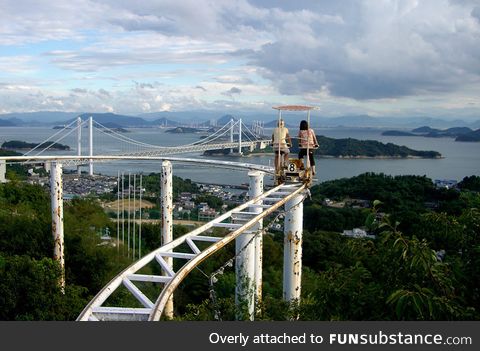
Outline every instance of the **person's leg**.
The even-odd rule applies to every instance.
[[[284,167],[288,165],[289,152],[288,154],[288,152],[284,152],[283,157],[283,163],[282,167]]]
[[[310,163],[312,170],[312,175],[315,175],[316,171],[315,170],[315,161],[313,153],[313,151],[310,151],[309,153]]]

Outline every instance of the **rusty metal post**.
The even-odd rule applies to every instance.
[[[165,245],[173,240],[173,186],[172,165],[170,161],[162,161],[161,184],[160,183],[161,192],[161,202],[162,224],[162,245]],[[173,318],[173,295],[167,303],[165,307],[164,314],[169,318]],[[173,258],[168,256],[165,260],[169,267],[173,270]],[[164,275],[168,275],[165,271]]]
[[[50,178],[51,200],[52,230],[54,241],[54,260],[59,262],[61,273],[59,284],[63,291],[65,284],[64,250],[64,237],[63,214],[63,196],[62,173],[62,164],[57,162],[51,162]]]
[[[6,161],[4,160],[0,160],[0,183],[5,183],[6,181]]]
[[[303,195],[299,194],[284,204],[286,213],[284,221],[284,257],[283,280],[283,299],[290,302],[299,302],[300,298],[301,290],[302,253],[303,216]]]
[[[89,118],[89,125],[88,123],[89,129],[89,156],[93,156],[93,118],[91,115]],[[93,176],[94,172],[93,171],[93,161],[91,158],[89,161],[89,175],[92,176]]]
[[[82,129],[82,121],[81,117],[78,117],[77,120],[77,155],[80,156],[81,156],[82,150],[81,152],[81,147]],[[78,165],[77,166],[77,174],[80,175],[81,175],[81,168],[80,164]]]
[[[263,220],[260,220],[251,230],[257,232],[254,242],[255,244],[255,299],[257,310],[262,300],[262,272],[263,250],[263,238],[260,232],[263,228]],[[258,171],[251,171],[248,173],[249,179],[249,198],[252,199],[259,196],[263,193],[263,188],[264,172]],[[250,212],[260,213],[264,210],[259,206],[249,208]]]

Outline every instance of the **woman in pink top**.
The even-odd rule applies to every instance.
[[[308,127],[308,121],[302,120],[300,124],[300,129],[298,137],[299,139],[299,146],[300,150],[298,155],[299,159],[303,159],[304,156],[307,155],[307,148],[308,150],[308,156],[310,161],[310,165],[312,168],[312,175],[315,175],[315,160],[313,154],[314,149],[318,147],[318,142],[316,138],[315,134],[313,130]]]

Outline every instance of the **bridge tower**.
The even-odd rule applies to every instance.
[[[80,156],[81,156],[81,149],[82,145],[81,141],[82,135],[82,120],[80,116],[78,117],[77,118],[77,155]],[[81,175],[81,168],[80,164],[78,165],[77,166],[77,174],[80,175]]]
[[[90,116],[88,121],[89,131],[89,156],[93,156],[93,118],[94,117]],[[93,159],[90,159],[89,162],[89,175],[92,176],[93,176],[94,173],[93,168]]]
[[[242,149],[241,145],[242,141],[242,119],[239,119],[238,124],[238,140],[239,144],[238,148],[238,152],[241,157],[242,154]]]
[[[234,122],[233,118],[231,118],[230,123],[230,143],[233,143],[234,141]],[[233,148],[230,149],[230,154],[234,153],[233,152]]]

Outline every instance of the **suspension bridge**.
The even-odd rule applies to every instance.
[[[159,321],[162,317],[168,319],[174,316],[173,292],[194,268],[230,243],[235,242],[235,257],[210,277],[212,284],[225,266],[235,264],[236,282],[235,299],[237,306],[246,309],[237,317],[253,320],[258,307],[262,300],[262,237],[273,222],[272,217],[278,218],[282,213],[284,220],[283,299],[290,302],[298,302],[301,294],[303,213],[303,201],[309,192],[304,182],[277,185],[267,190],[264,186],[264,176],[275,173],[272,167],[240,162],[223,161],[193,158],[185,158],[166,156],[177,153],[237,147],[239,152],[245,147],[262,142],[266,143],[270,140],[260,139],[242,141],[242,121],[230,122],[228,128],[224,126],[217,131],[215,137],[188,145],[169,147],[160,147],[138,142],[117,133],[108,133],[138,146],[143,150],[116,155],[94,155],[92,146],[93,137],[89,137],[90,151],[88,155],[31,155],[0,157],[0,164],[19,162],[49,163],[52,227],[54,242],[54,259],[58,261],[63,273],[65,269],[64,252],[63,192],[63,168],[74,165],[78,166],[88,164],[91,172],[95,162],[142,161],[158,162],[161,173],[159,200],[161,205],[162,246],[138,259],[103,287],[78,316],[78,321]],[[221,167],[248,172],[249,186],[247,201],[201,226],[178,238],[173,239],[173,163],[187,163],[202,167]],[[116,305],[110,298],[117,292],[125,289],[135,298],[131,305]],[[149,284],[158,287],[154,299],[142,289]],[[222,235],[210,235],[212,228],[226,228]],[[89,134],[93,134],[93,120],[88,119]],[[85,121],[77,120],[78,136]],[[230,140],[214,143],[223,135],[229,136]],[[238,133],[237,141],[233,141],[233,130],[236,125]],[[64,273],[59,284],[65,286]],[[263,225],[266,219],[270,220],[268,227]],[[160,270],[161,274],[146,273]],[[156,269],[145,269],[154,265]],[[215,297],[211,291],[211,299]]]
[[[223,126],[206,135],[202,139],[186,144],[174,146],[163,146],[142,142],[129,137],[115,128],[110,128],[96,121],[91,117],[83,120],[79,117],[65,125],[52,135],[24,154],[26,156],[34,156],[47,155],[55,149],[55,145],[59,144],[66,139],[76,135],[75,146],[70,148],[77,156],[87,155],[94,156],[97,149],[102,150],[101,155],[133,156],[164,156],[189,153],[199,153],[212,150],[225,150],[235,155],[242,155],[245,150],[251,151],[264,148],[271,143],[271,139],[266,139],[263,135],[263,129],[258,123],[254,123],[249,127],[240,119],[236,120],[232,119]],[[79,158],[65,161],[64,166],[69,167],[76,166],[80,175],[82,166],[88,165],[89,176],[94,174],[93,159],[86,160]],[[0,163],[0,180],[5,178],[5,166]],[[108,145],[109,149],[106,153],[104,144]],[[87,129],[87,133],[82,133],[83,129]]]

